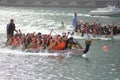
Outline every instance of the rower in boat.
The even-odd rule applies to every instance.
[[[79,49],[83,49],[82,46],[78,46],[77,42],[75,42],[73,37],[70,37],[70,38],[66,40],[66,44],[64,49],[73,49],[74,48]]]
[[[18,33],[13,36],[9,35],[8,38],[8,39],[5,43],[6,47],[9,46],[13,47],[11,48],[16,48],[21,46],[22,42],[22,34],[20,30],[18,31],[21,33]]]
[[[6,46],[10,46],[15,49],[15,48],[20,47],[23,51],[38,52],[42,50],[46,51],[45,50],[47,49],[49,53],[52,49],[53,52],[58,51],[61,53],[65,53],[69,52],[76,53],[83,53],[84,50],[82,46],[72,37],[68,38],[68,34],[67,36],[66,34],[61,36],[62,35],[57,35],[52,37],[51,35],[52,29],[49,35],[45,35],[38,33],[39,34],[31,33],[33,34],[29,33],[26,35],[25,35],[20,32],[19,34],[15,34],[15,36],[11,37],[8,38],[10,39],[6,42]],[[87,53],[88,49],[89,51],[89,46],[92,45],[87,43],[89,42],[86,42],[86,47],[88,48],[86,48],[84,53]],[[69,32],[68,33],[69,35]]]
[[[50,45],[49,43],[48,49],[57,50],[63,50],[65,46],[65,42],[62,37],[58,37],[58,38],[50,40]]]

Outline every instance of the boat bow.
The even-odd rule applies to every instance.
[[[83,52],[83,54],[86,54],[89,50],[90,47],[92,43],[91,44],[91,40],[87,40],[85,41],[86,47]]]

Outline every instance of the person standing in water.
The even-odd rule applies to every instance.
[[[76,26],[78,21],[77,14],[78,13],[74,13],[74,17],[72,21],[72,25],[75,31],[76,33],[77,31],[77,30]]]
[[[15,28],[14,20],[12,19],[10,19],[10,23],[8,24],[7,25],[6,32],[7,30],[7,40],[9,36],[13,37],[14,33],[15,30],[18,34],[18,32]]]

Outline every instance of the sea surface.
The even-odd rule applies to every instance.
[[[101,23],[104,24],[112,24],[112,22],[115,22],[116,24],[120,24],[120,18],[118,17],[109,17],[101,16],[103,17],[95,16],[91,16],[88,14],[90,10],[94,9],[92,8],[68,8],[60,7],[62,8],[56,7],[28,7],[0,6],[0,80],[120,80],[120,39],[118,40],[97,40],[93,40],[89,51],[87,55],[88,60],[81,56],[76,56],[66,55],[63,59],[59,58],[52,58],[41,54],[48,54],[47,52],[43,53],[38,53],[40,54],[22,52],[20,49],[14,50],[12,50],[9,48],[4,47],[4,43],[6,40],[6,26],[9,22],[9,21],[12,17],[15,21],[16,29],[19,30],[19,29],[24,33],[40,32],[44,34],[49,33],[51,29],[55,29],[54,30],[53,34],[57,34],[61,33],[65,31],[69,31],[70,28],[71,30],[72,24],[73,13],[76,12],[78,13],[78,18],[79,20],[83,20],[85,22],[92,22],[96,20]],[[84,47],[85,47],[85,43],[84,45],[85,40],[78,39],[79,43]],[[109,50],[103,52],[102,47],[107,45],[108,49]],[[65,29],[61,29],[61,21],[64,21]]]

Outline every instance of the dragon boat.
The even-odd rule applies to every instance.
[[[25,52],[40,53],[38,52],[42,53],[45,53],[46,52],[50,54],[51,54],[55,55],[53,54],[62,55],[70,53],[68,54],[73,55],[78,55],[87,54],[87,53],[89,50],[92,43],[91,44],[91,40],[87,40],[85,41],[85,45],[86,45],[84,49],[83,48],[77,49],[71,49],[57,50],[53,50],[41,49],[43,50],[39,49],[26,49]],[[82,46],[78,43],[77,42],[78,46]]]

